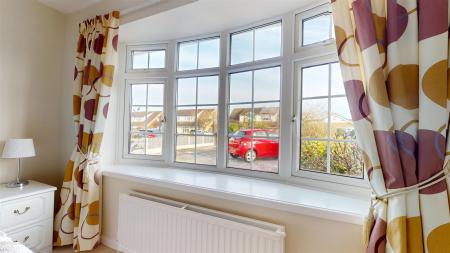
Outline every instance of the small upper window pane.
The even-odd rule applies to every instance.
[[[345,95],[345,91],[344,84],[342,79],[340,66],[339,63],[334,63],[332,64],[331,65],[331,95]]]
[[[219,38],[213,38],[215,39],[201,40],[199,42],[199,52],[198,67],[199,69],[206,68],[211,68],[218,67],[219,65],[219,52],[220,42]]]
[[[276,23],[271,25],[259,28],[255,30],[255,60],[258,60],[270,58],[277,57],[281,55],[281,23]]]
[[[254,100],[259,102],[264,101],[273,101],[280,100],[280,67],[274,67],[276,68],[271,68],[256,70],[254,73]]]
[[[178,70],[188,70],[197,69],[197,57],[198,41],[193,41],[195,42],[184,42],[179,44]]]
[[[192,105],[196,104],[196,78],[180,78],[182,79],[178,79],[178,84],[177,101],[177,105]]]
[[[132,92],[132,105],[138,105],[145,106],[146,104],[147,85],[148,84],[135,84],[131,86]]]
[[[161,106],[163,105],[164,91],[164,85],[162,84],[149,84],[147,89],[147,105],[156,106]]]
[[[246,62],[249,62],[253,60],[253,29],[252,31],[244,32],[233,34],[231,36],[231,63],[232,65]]]
[[[218,76],[206,76],[204,77],[198,77],[198,100],[197,104],[203,104],[201,105],[212,104],[218,104]]]
[[[329,64],[321,65],[311,67],[303,68],[302,71],[302,96],[303,98],[307,97],[328,96],[328,92],[329,86],[328,87],[329,77],[328,79],[329,73]]]
[[[150,57],[149,64],[149,68],[165,68],[165,50],[158,50],[156,51],[150,51]]]
[[[236,73],[230,75],[230,103],[234,103],[251,102],[252,100],[252,73],[253,72],[249,71],[248,72],[244,72]]]
[[[332,29],[332,19],[330,13],[325,13],[318,16],[313,17],[309,19],[303,20],[303,25],[302,44],[303,46],[327,40],[333,38]]]
[[[133,51],[132,56],[132,69],[146,69],[148,68],[148,64],[149,58],[148,51]]]

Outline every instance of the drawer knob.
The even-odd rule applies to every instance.
[[[14,210],[13,213],[19,215],[25,214],[29,209],[30,211],[30,207],[28,206],[21,212],[17,209]]]

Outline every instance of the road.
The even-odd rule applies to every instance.
[[[246,162],[241,158],[232,158],[230,155],[228,159],[228,167],[260,171],[276,173],[278,172],[278,159],[257,159],[251,163]],[[215,165],[216,157],[216,151],[214,146],[207,146],[205,147],[197,147],[197,163],[199,163],[211,165]],[[193,163],[194,149],[186,149],[178,150],[176,160],[179,162],[189,162]]]

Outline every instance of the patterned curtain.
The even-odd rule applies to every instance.
[[[117,56],[118,33],[120,16],[119,12],[115,11],[105,15],[86,20],[79,25],[79,36],[75,60],[73,106],[74,119],[77,131],[77,142],[67,166],[60,195],[60,199],[57,209],[54,226],[54,246],[60,246],[72,244],[75,251],[81,251],[90,250],[100,243],[100,187],[101,173],[98,162],[98,157],[107,116],[110,96]]]
[[[359,145],[363,152],[366,170],[373,191],[372,206],[365,227],[367,234],[367,252],[425,252],[436,253],[450,252],[450,219],[448,193],[447,168],[450,152],[450,144],[448,132],[449,113],[450,109],[449,46],[448,28],[449,24],[448,0],[333,0],[332,4],[337,47],[348,100],[358,139]]]

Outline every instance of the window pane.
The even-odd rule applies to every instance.
[[[328,99],[309,99],[302,101],[302,105],[301,112],[302,110],[301,131],[301,138],[321,138],[326,139],[328,136]]]
[[[328,85],[329,81],[328,77],[329,71],[328,72],[329,64],[324,64],[326,65],[321,65],[312,67],[302,68],[302,97],[328,96]]]
[[[157,51],[150,51],[150,62],[149,64],[150,68],[165,68],[165,50],[159,50]]]
[[[145,132],[131,132],[130,136],[129,149],[129,153],[132,154],[145,154],[145,147],[146,143],[145,136]]]
[[[330,165],[331,173],[344,175],[356,177],[363,177],[363,162],[361,153],[355,142],[333,142],[333,140],[330,144],[331,154],[331,158]]]
[[[216,39],[200,40],[199,43],[199,59],[198,68],[200,69],[205,68],[209,68],[218,67],[219,65],[219,52],[220,42],[219,38],[214,38]]]
[[[195,134],[195,107],[180,107],[178,108],[176,113],[177,113],[176,117],[177,119],[176,123],[177,125],[177,133],[180,134]]]
[[[147,84],[133,84],[135,85],[131,85],[132,105],[141,105],[145,106],[146,104],[146,98],[147,88]]]
[[[258,60],[270,58],[277,57],[281,55],[281,23],[277,23],[271,25],[259,28],[255,30],[255,60]]]
[[[197,139],[196,158],[196,164],[216,165],[216,147],[217,145],[215,136],[197,136],[196,139]]]
[[[312,170],[326,172],[327,162],[327,141],[301,141],[300,164],[300,168],[306,170]]]
[[[132,69],[147,69],[148,67],[148,52],[146,51],[133,51],[132,56]]]
[[[238,73],[230,74],[230,103],[251,102],[252,100],[252,73],[253,72],[250,71],[246,72],[242,72]]]
[[[259,103],[254,105],[254,129],[262,130],[260,133],[272,136],[273,137],[278,136],[279,132],[279,103]],[[256,134],[258,133],[253,133]]]
[[[331,16],[328,14],[322,14],[322,15],[308,19],[303,21],[303,45],[307,45],[323,41],[330,39],[330,32],[331,26],[330,24],[331,20]]]
[[[331,95],[345,95],[345,90],[344,85],[341,74],[341,70],[339,64],[340,63],[335,63],[331,64]]]
[[[236,64],[253,61],[253,31],[249,31],[247,32],[237,33],[231,35],[231,65]]]
[[[238,105],[230,105],[229,108],[228,133],[231,135],[237,131],[239,131],[250,130],[252,126],[251,127],[252,121],[251,123],[252,117],[252,108],[251,104],[240,104]]]
[[[146,127],[148,134],[153,135],[157,134],[161,134],[163,131],[163,118],[164,120],[163,107],[161,106],[159,107],[147,107],[147,112]]]
[[[213,135],[217,133],[217,106],[199,106],[197,109],[197,134],[208,135]]]
[[[178,67],[179,70],[184,70],[197,69],[197,47],[198,41],[193,41],[195,42],[184,42],[179,44],[179,48]]]
[[[356,139],[355,132],[354,128],[352,123],[351,116],[347,100],[344,96],[339,98],[332,98],[331,101],[331,138],[340,140],[345,139]]]
[[[178,79],[178,84],[177,101],[177,105],[192,105],[196,104],[196,78],[180,78],[182,79]]]
[[[275,173],[278,173],[278,149],[279,143],[278,138],[262,137],[253,137],[253,142],[249,135],[241,137],[233,137],[229,138],[228,150],[229,154],[228,159],[228,167],[252,170]]]
[[[218,104],[218,76],[208,76],[204,77],[199,77],[198,80],[198,104]]]
[[[274,68],[262,69],[254,71],[254,101],[271,101],[280,99],[280,67],[276,67]]]
[[[147,104],[150,105],[163,105],[164,95],[164,85],[162,84],[149,84],[147,93],[148,91],[147,100],[148,98]]]
[[[146,107],[144,106],[132,106],[130,114],[130,121],[131,129],[132,131],[145,130],[145,125],[147,111],[146,113]]]
[[[195,136],[185,135],[178,135],[177,137],[176,152],[176,161],[178,162],[191,163],[195,163]]]
[[[149,155],[162,155],[162,145],[163,139],[162,135],[158,134],[147,134],[146,143],[146,154]]]

